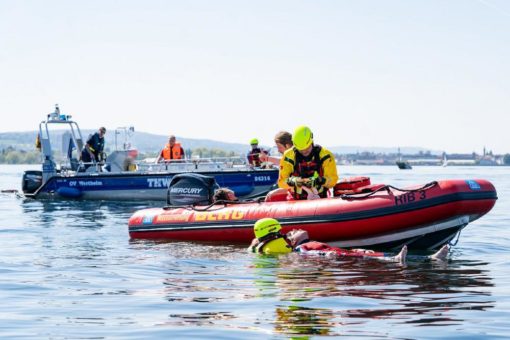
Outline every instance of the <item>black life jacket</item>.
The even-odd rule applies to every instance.
[[[326,159],[330,158],[330,155],[327,155],[321,159],[320,157],[320,153],[323,148],[319,145],[314,145],[311,154],[306,157],[301,154],[294,146],[293,150],[295,154],[294,169],[292,176],[297,176],[303,178],[308,178],[313,177],[316,171],[321,178],[324,174],[322,165]],[[295,199],[305,199],[308,195],[303,189],[301,193],[294,192],[293,194]],[[327,197],[327,191],[322,187],[319,191],[319,196],[323,198]]]

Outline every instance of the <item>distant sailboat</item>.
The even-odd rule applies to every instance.
[[[448,162],[445,151],[443,154],[442,166],[445,167],[448,165]]]
[[[398,148],[398,159],[396,162],[397,165],[399,169],[402,169],[407,170],[412,169],[412,167],[408,161],[406,161],[402,160],[401,151],[400,153],[400,148]]]

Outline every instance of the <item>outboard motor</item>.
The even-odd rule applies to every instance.
[[[31,194],[35,192],[42,184],[42,171],[32,170],[28,170],[30,171],[26,171],[23,173],[22,182],[22,191],[26,194]]]
[[[213,177],[206,176],[194,173],[186,173],[174,176],[170,182],[167,194],[167,204],[174,206],[193,205],[208,205],[213,203],[213,199],[214,191],[219,188],[219,186]]]

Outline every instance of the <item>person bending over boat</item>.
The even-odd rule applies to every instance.
[[[296,229],[289,231],[286,235],[281,234],[281,225],[276,219],[270,218],[264,218],[257,221],[254,226],[254,232],[256,237],[252,242],[249,248],[252,252],[267,254],[282,254],[294,252],[310,255],[333,257],[368,257],[397,262],[405,262],[407,254],[407,246],[403,246],[400,252],[396,255],[393,254],[363,249],[357,249],[349,250],[331,246],[320,242],[310,240],[307,231]],[[436,253],[430,256],[424,257],[433,260],[445,260],[447,256],[449,248],[446,244]]]
[[[168,142],[165,146],[161,151],[156,160],[156,163],[163,162],[169,162],[173,160],[179,160],[184,159],[185,155],[184,151],[180,143],[176,143],[176,138],[174,135],[170,135],[168,141]]]
[[[261,154],[261,160],[269,165],[269,167],[276,167],[280,165],[281,159],[281,155],[287,150],[293,147],[292,136],[289,132],[285,131],[279,131],[275,136],[274,141],[279,154],[281,154],[277,156],[273,156]]]
[[[314,144],[313,139],[313,134],[309,127],[305,126],[300,126],[294,130],[292,137],[293,147],[285,151],[280,162],[280,170],[278,182],[278,186],[281,188],[291,189],[295,199],[307,199],[310,190],[303,190],[303,187],[311,188],[322,198],[328,197],[328,189],[334,187],[338,180],[338,177],[335,158],[331,152],[325,148]]]
[[[103,152],[105,144],[104,137],[106,133],[106,127],[100,127],[98,131],[89,137],[81,153],[81,158],[82,162],[87,163],[83,165],[86,170],[91,164],[96,162],[101,161],[101,156]]]
[[[286,131],[279,131],[275,136],[275,137],[274,141],[276,146],[279,153],[283,155],[287,150],[292,148],[293,147],[292,134]]]
[[[250,140],[251,149],[248,153],[247,156],[248,164],[254,167],[263,167],[268,154],[268,152],[258,146],[259,142],[257,138],[254,138]]]

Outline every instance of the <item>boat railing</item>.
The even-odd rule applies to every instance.
[[[139,171],[168,172],[182,172],[205,171],[218,171],[239,170],[244,168],[249,169],[249,166],[243,158],[237,157],[219,157],[215,158],[202,158],[179,160],[173,160],[156,163],[154,161],[144,160],[135,162],[136,166]]]
[[[62,161],[61,161],[56,164],[56,173],[60,174],[60,176],[70,176],[74,175],[79,172],[86,173],[91,173],[110,172],[104,167],[107,165],[104,161],[98,162],[84,162],[73,159],[71,160],[67,159]]]
[[[57,166],[57,171],[63,176],[69,176],[78,172],[91,173],[97,173],[101,172],[106,173],[135,172],[168,172],[172,173],[206,171],[231,171],[254,170],[242,157],[227,157],[203,158],[180,160],[174,160],[157,163],[155,163],[155,159],[135,160],[123,157],[121,154],[119,158],[113,157],[100,162],[86,162],[80,161],[72,162],[68,159],[62,160]]]

